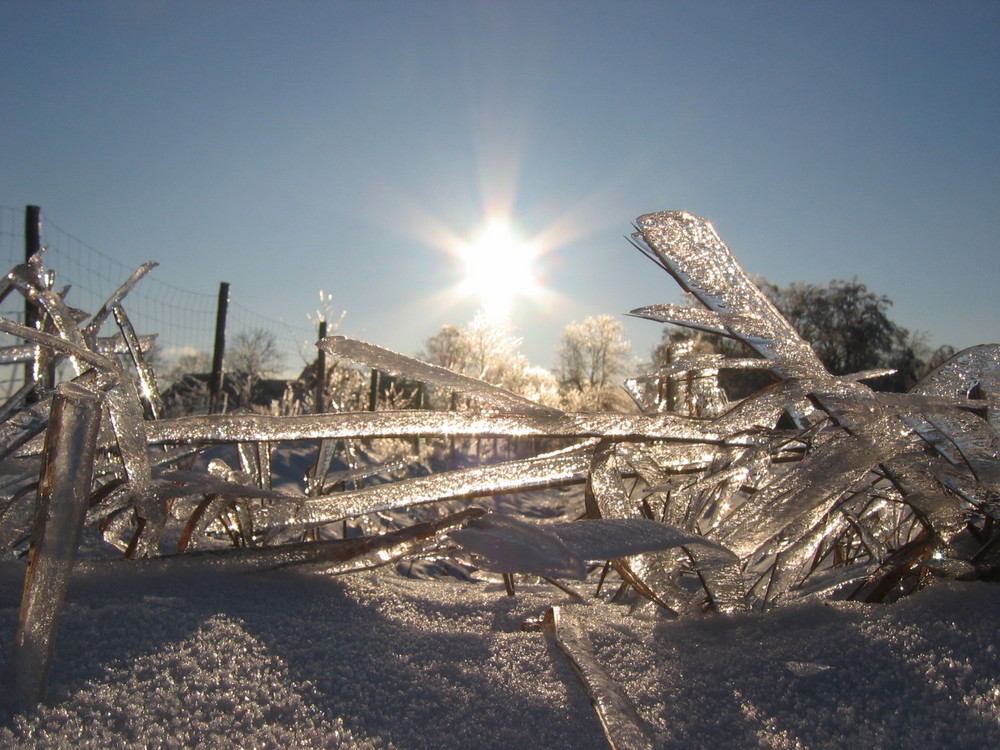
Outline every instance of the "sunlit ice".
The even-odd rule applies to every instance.
[[[535,263],[540,253],[539,245],[522,239],[509,222],[503,219],[490,219],[469,241],[458,243],[457,254],[463,265],[464,276],[459,288],[460,293],[478,300],[483,310],[488,316],[500,319],[509,317],[517,299],[538,297],[540,286],[536,273]]]

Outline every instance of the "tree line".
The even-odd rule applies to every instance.
[[[628,411],[636,408],[621,385],[623,377],[641,370],[621,322],[611,315],[592,316],[568,324],[561,334],[556,368],[552,370],[532,365],[520,350],[522,341],[508,323],[494,320],[481,313],[464,326],[445,325],[427,339],[416,355],[421,360],[504,387],[539,403],[571,411]],[[894,373],[871,382],[876,390],[905,391],[955,352],[950,345],[931,350],[925,336],[911,332],[890,319],[891,299],[873,292],[856,278],[849,281],[835,280],[823,285],[795,282],[783,287],[759,279],[758,285],[803,338],[810,343],[825,366],[836,376],[874,369],[893,369]],[[225,363],[239,400],[250,403],[255,388],[280,370],[282,363],[276,336],[263,328],[237,333]],[[675,326],[667,326],[647,365],[652,372],[672,361],[681,343],[686,351],[741,357],[756,356],[739,341]],[[331,363],[326,374],[327,403],[336,408],[367,408],[377,383],[344,363]],[[464,406],[457,395],[429,393],[390,378],[379,385],[381,402],[397,408],[415,405],[455,409]],[[766,384],[769,376],[755,371],[739,371],[724,376],[722,381],[730,398],[744,397]],[[208,371],[209,355],[193,352],[179,359],[167,373],[167,382],[180,383],[188,374]],[[307,364],[298,381],[302,400],[315,390],[315,374]]]

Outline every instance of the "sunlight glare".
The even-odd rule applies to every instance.
[[[508,317],[517,298],[532,296],[537,290],[534,263],[539,253],[537,246],[532,243],[525,242],[516,236],[506,221],[491,221],[473,242],[464,244],[461,249],[461,256],[465,269],[465,277],[462,285],[464,293],[478,297],[486,314],[495,317]]]

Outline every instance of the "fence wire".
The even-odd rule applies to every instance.
[[[139,335],[157,334],[157,351],[153,359],[160,377],[166,376],[179,358],[185,355],[198,355],[210,361],[214,343],[218,288],[203,292],[183,288],[158,280],[154,268],[126,298],[123,305]],[[55,271],[55,289],[69,288],[65,301],[72,306],[92,314],[135,270],[74,236],[43,214],[42,235],[46,267]],[[239,288],[231,286],[226,339],[231,342],[242,333],[265,332],[274,338],[280,361],[274,374],[281,377],[295,377],[307,362],[315,358],[316,331],[306,324],[295,325],[268,317],[239,303]],[[4,272],[25,261],[25,210],[0,205],[0,260]],[[0,394],[23,383],[23,366],[0,366]],[[24,300],[18,295],[10,295],[0,306],[0,315],[19,322],[24,319]],[[19,342],[8,336],[0,336],[0,347]],[[113,319],[101,334],[113,335]]]

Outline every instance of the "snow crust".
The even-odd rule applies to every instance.
[[[763,614],[671,621],[630,616],[623,606],[578,604],[550,586],[519,583],[517,597],[507,597],[497,581],[410,580],[389,569],[334,578],[306,568],[249,574],[199,559],[88,562],[79,565],[68,593],[46,705],[32,718],[16,717],[0,730],[0,746],[16,748],[97,747],[600,748],[608,746],[587,694],[549,634],[521,631],[521,624],[557,604],[583,625],[598,661],[633,704],[658,745],[667,748],[750,747],[782,748],[901,747],[978,748],[1000,745],[1000,663],[994,625],[1000,620],[1000,588],[994,584],[942,582],[892,605],[802,603]],[[10,561],[0,566],[0,635],[14,632],[24,567]]]

